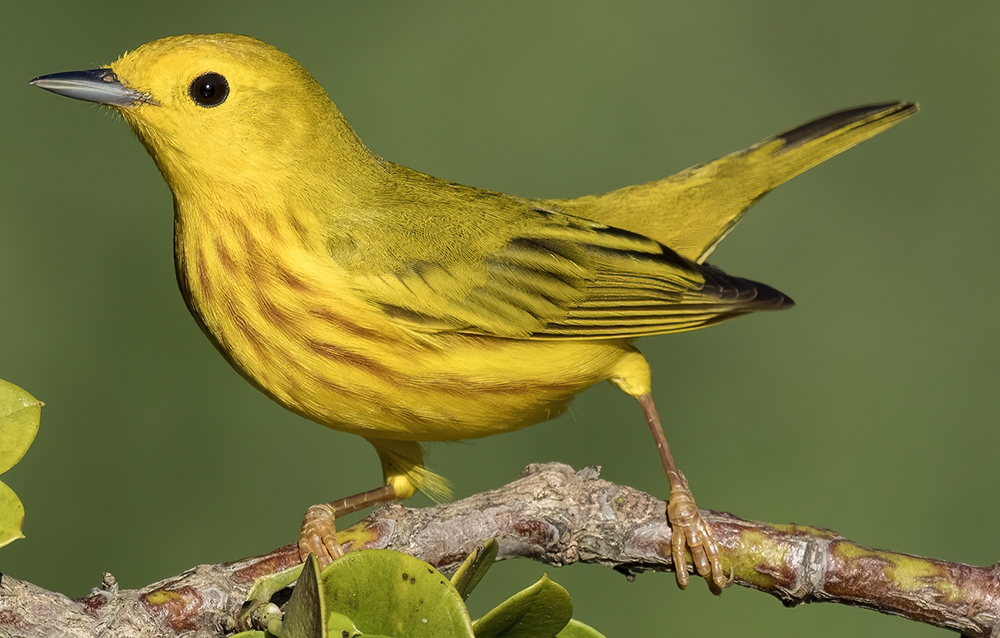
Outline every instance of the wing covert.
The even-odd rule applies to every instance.
[[[757,309],[790,306],[791,300],[768,286],[729,276],[711,266],[699,265],[648,237],[503,196],[503,200],[478,199],[484,210],[464,227],[462,240],[450,246],[433,241],[401,242],[410,252],[398,249],[390,259],[374,260],[390,265],[379,272],[367,267],[353,272],[354,291],[399,323],[417,332],[456,332],[510,338],[630,339],[640,336],[692,329]]]

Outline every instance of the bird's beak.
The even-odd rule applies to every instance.
[[[118,107],[128,107],[140,103],[155,104],[150,95],[122,86],[115,73],[109,68],[91,70],[57,73],[38,77],[32,80],[30,84],[59,95],[81,100]]]

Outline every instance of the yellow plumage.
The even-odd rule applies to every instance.
[[[447,182],[386,161],[368,150],[315,80],[289,56],[259,41],[235,35],[169,37],[143,46],[115,61],[101,81],[118,86],[114,98],[81,97],[114,105],[146,146],[174,194],[176,271],[187,305],[208,337],[241,375],[282,405],[323,425],[366,437],[378,450],[386,480],[400,499],[421,489],[439,499],[448,493],[445,481],[423,468],[420,441],[468,439],[517,429],[559,415],[578,391],[606,379],[640,399],[650,393],[649,367],[631,343],[636,337],[695,329],[754,310],[787,307],[791,300],[768,286],[729,276],[701,263],[750,206],[776,185],[911,115],[916,105],[887,104],[838,113],[661,181],[572,200],[531,200]],[[673,485],[683,478],[664,457]],[[57,92],[50,75],[35,82]],[[643,403],[653,428],[655,410]]]

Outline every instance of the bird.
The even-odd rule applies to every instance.
[[[334,518],[376,503],[409,498],[419,489],[438,501],[450,497],[450,483],[424,466],[423,443],[472,439],[511,431],[557,417],[580,391],[606,380],[639,401],[671,486],[665,515],[673,531],[669,551],[680,588],[697,572],[716,594],[731,583],[714,536],[670,450],[652,395],[650,366],[633,342],[640,337],[694,330],[754,311],[789,308],[793,300],[771,286],[726,274],[705,260],[747,209],[777,185],[916,113],[916,103],[890,102],[842,110],[779,134],[748,148],[657,181],[571,199],[532,199],[458,184],[393,163],[368,149],[316,79],[287,53],[251,37],[229,33],[172,36],[143,44],[102,68],[39,76],[30,83],[53,93],[104,105],[119,113],[152,157],[173,195],[175,271],[184,302],[206,336],[239,374],[280,405],[314,422],[368,439],[379,456],[384,483],[371,491],[307,509],[299,536],[299,554],[316,553],[325,565],[341,554]]]

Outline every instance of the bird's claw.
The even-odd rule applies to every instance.
[[[712,591],[717,594],[732,583],[732,574],[727,575],[722,567],[718,547],[711,529],[699,510],[687,485],[686,479],[681,474],[679,480],[672,483],[670,496],[667,508],[668,520],[672,528],[671,550],[678,586],[683,590],[688,585],[689,579],[686,551],[690,551],[695,572],[707,580]]]
[[[304,562],[311,552],[316,555],[321,570],[336,559],[342,556],[344,552],[336,537],[335,514],[334,508],[327,504],[320,504],[309,507],[304,516],[298,542],[298,548],[300,559]]]

